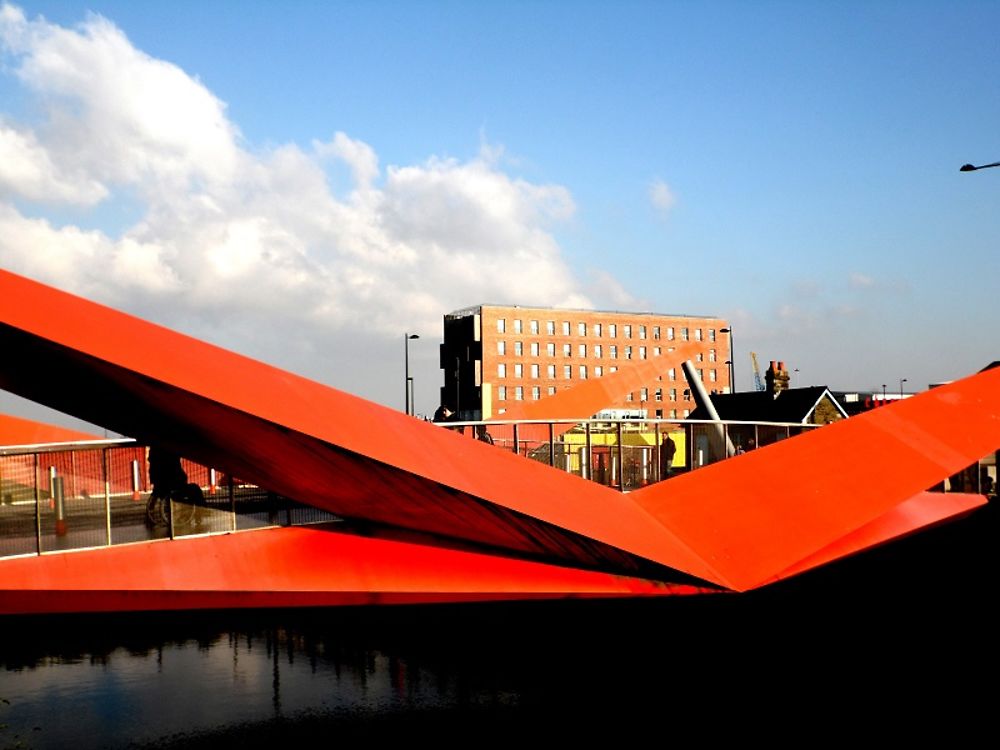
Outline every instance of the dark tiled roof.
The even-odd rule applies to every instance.
[[[827,396],[843,413],[843,409],[826,386],[812,386],[803,388],[792,388],[780,391],[776,397],[767,391],[752,391],[729,394],[712,394],[710,397],[720,419],[726,421],[756,421],[798,423],[804,422],[823,397]],[[699,406],[690,415],[690,419],[711,419],[705,408]]]

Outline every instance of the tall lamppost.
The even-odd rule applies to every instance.
[[[730,388],[730,393],[735,393],[735,389],[734,360],[733,335],[731,328],[723,328],[718,331],[729,335],[729,345],[730,355],[727,363],[729,366]]]
[[[412,379],[409,373],[409,340],[418,339],[420,335],[414,334],[404,333],[404,349],[405,371],[405,412],[408,416],[412,414]]]
[[[882,405],[884,406],[886,402],[886,390],[887,386],[886,384],[882,384],[883,394],[883,400]]]
[[[1000,166],[1000,162],[996,162],[988,164],[980,165],[976,166],[971,164],[964,164],[961,168],[960,166],[960,171],[966,172],[970,171],[974,171],[987,168]]]
[[[899,394],[901,400],[903,397],[903,385],[906,381],[907,383],[907,378],[901,378],[900,381]]]

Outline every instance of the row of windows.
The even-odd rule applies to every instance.
[[[600,359],[604,357],[604,346],[600,344],[593,344],[590,349],[593,358]],[[524,350],[523,342],[513,340],[511,348],[513,356],[523,356]],[[508,342],[504,340],[497,340],[497,353],[501,356],[506,356],[508,352]],[[529,342],[530,357],[540,357],[540,342]],[[608,359],[618,359],[619,349],[618,345],[607,345]],[[562,356],[568,358],[573,357],[573,345],[565,342],[561,348]],[[588,344],[577,344],[577,357],[582,358],[588,358]],[[551,358],[556,356],[556,344],[549,341],[546,345],[546,355]],[[633,359],[633,348],[630,344],[622,348],[623,359]],[[639,359],[647,359],[647,346],[638,346],[637,351]],[[717,361],[717,354],[715,349],[709,349],[708,354],[708,361],[713,362]],[[653,347],[652,354],[657,357],[662,355],[662,347]],[[696,361],[704,361],[704,353],[699,351],[696,355]]]
[[[700,328],[694,328],[692,333],[687,326],[676,329],[672,325],[663,328],[666,340],[675,340],[678,336],[681,341],[687,341],[692,335],[695,341],[702,341],[705,334],[710,342],[716,341],[716,328],[707,329],[707,334]],[[576,336],[591,336],[599,338],[604,336],[605,325],[601,323],[594,323],[589,326],[584,322],[577,322],[576,327]],[[638,339],[647,339],[649,332],[654,340],[661,339],[661,326],[657,325],[649,327],[644,324],[635,326]],[[531,335],[540,335],[539,320],[529,320],[528,330]],[[563,336],[572,335],[573,326],[570,321],[562,321],[560,330]],[[624,339],[633,339],[633,325],[624,323],[621,327]],[[548,319],[545,323],[545,334],[556,335],[556,321]],[[618,324],[606,324],[608,338],[618,338]],[[497,332],[502,334],[507,332],[507,319],[497,318]],[[516,334],[523,333],[523,320],[513,319],[512,331]]]
[[[524,378],[524,367],[522,363],[513,363],[511,370],[513,378]],[[497,367],[497,379],[506,379],[508,375],[508,363],[499,363]],[[541,364],[531,363],[529,371],[531,379],[540,379]],[[569,380],[573,378],[573,365],[562,365],[562,379]],[[545,371],[547,379],[556,379],[557,369],[556,364],[548,364]],[[587,379],[589,370],[588,365],[579,365],[577,370],[579,379]],[[717,382],[717,369],[708,369],[709,382]],[[593,376],[602,377],[605,369],[601,366],[593,366]],[[676,369],[671,367],[668,371],[668,378],[671,382],[676,380]],[[704,371],[701,367],[696,369],[699,378],[704,381]],[[617,367],[612,366],[607,369],[611,373],[617,372]]]
[[[525,390],[524,386],[516,386],[510,389],[513,400],[519,401],[524,400]],[[497,389],[497,401],[508,401],[508,388],[500,385]],[[531,386],[530,391],[531,400],[539,400],[541,396],[541,386]],[[648,398],[647,388],[640,389],[639,398],[640,402],[646,402]],[[669,389],[669,402],[677,402],[677,389]],[[657,389],[654,394],[654,402],[663,402],[662,389]],[[556,386],[548,386],[546,390],[547,395],[554,395],[556,391]],[[634,394],[630,393],[626,395],[626,402],[634,402]],[[670,416],[674,418],[677,414],[677,410],[670,410]],[[690,396],[686,390],[683,398],[690,401]],[[684,408],[683,413],[686,418],[689,414],[689,410]]]

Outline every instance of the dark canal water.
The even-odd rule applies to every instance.
[[[801,747],[909,741],[971,745],[992,734],[998,712],[997,538],[993,508],[960,522],[750,594],[648,601],[562,602],[300,611],[128,615],[16,619],[0,623],[0,748],[111,748],[332,747],[362,740],[470,747],[604,742],[682,747],[752,742]]]

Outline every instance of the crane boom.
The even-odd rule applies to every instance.
[[[758,391],[762,391],[766,390],[765,385],[761,377],[756,353],[751,351],[750,354],[752,360],[755,388]]]

